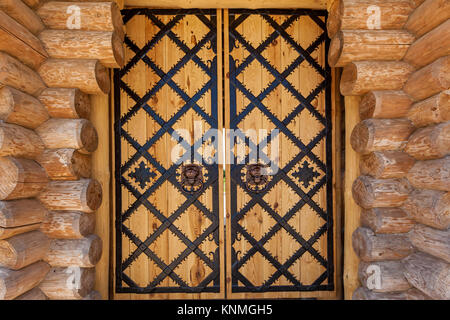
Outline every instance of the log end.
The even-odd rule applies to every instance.
[[[92,123],[89,121],[84,121],[84,122],[81,129],[80,138],[81,142],[81,146],[83,146],[79,151],[79,152],[87,154],[94,152],[97,149],[98,145],[98,135],[96,130]]]
[[[359,92],[355,92],[354,88],[356,80],[357,80],[357,67],[355,63],[349,63],[344,67],[341,78],[340,84],[340,88],[341,94],[345,96],[349,96],[360,95],[360,93]]]
[[[331,41],[329,49],[328,62],[331,67],[342,67],[345,66],[341,63],[339,63],[339,62],[342,52],[344,42],[343,40],[343,36],[342,32],[338,32],[333,38]]]
[[[354,128],[351,134],[350,141],[351,146],[356,152],[366,154],[369,152],[368,149],[373,143],[371,137],[373,137],[373,132],[372,134],[373,129],[370,120],[364,120],[357,124]]]
[[[98,87],[104,94],[108,94],[110,90],[110,81],[108,73],[106,67],[102,65],[99,61],[97,61],[95,67],[95,71],[96,79]]]
[[[102,189],[101,185],[97,180],[93,179],[92,179],[87,186],[86,199],[87,206],[93,211],[97,210],[100,206],[102,202]]]
[[[74,104],[75,110],[79,118],[87,119],[90,117],[91,109],[91,105],[89,95],[84,93],[80,90],[79,89],[75,89],[74,94]]]
[[[341,17],[343,9],[343,5],[342,1],[338,0],[337,0],[332,3],[332,4],[329,11],[329,16],[327,22],[327,30],[329,38],[333,38],[336,34],[341,28]]]
[[[88,254],[89,262],[92,266],[94,266],[99,262],[102,255],[102,239],[95,235],[91,235],[92,242],[91,243]]]

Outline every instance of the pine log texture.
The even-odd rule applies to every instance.
[[[433,160],[419,161],[415,163],[415,164],[409,172],[407,177],[411,184],[413,186],[417,189],[431,189],[445,191],[450,191],[450,156],[441,159]]]
[[[116,32],[122,42],[124,38],[123,22],[119,7],[115,2],[93,3],[84,2],[75,4],[80,8],[80,14],[82,18],[79,30],[96,31],[112,31]],[[68,2],[62,2],[50,1],[41,6],[37,11],[38,14],[49,29],[62,30],[67,29],[67,21],[70,16],[67,9],[74,3]]]
[[[46,87],[45,84],[39,75],[33,70],[16,59],[12,57],[6,53],[0,51],[0,88],[6,86],[10,86],[15,88],[19,90],[37,97]]]
[[[403,60],[418,68],[419,68],[429,64],[439,58],[450,54],[450,19],[449,19],[431,31],[427,33],[413,43],[408,50]]]
[[[43,300],[48,300],[47,296],[37,287],[34,288],[14,299],[15,300],[36,300],[34,301]]]
[[[373,0],[369,1],[347,0],[337,0],[331,5],[329,16],[327,23],[328,36],[332,39],[339,30],[369,30],[372,26],[368,22],[373,15],[372,6],[377,6],[380,11],[380,29],[385,30],[391,29],[396,30],[402,29],[403,25],[404,25],[413,9],[410,1],[402,0]]]
[[[405,148],[405,152],[419,160],[425,160],[441,158],[450,153],[450,121],[433,126],[418,129],[411,135]]]
[[[419,102],[415,103],[411,108],[408,113],[408,119],[417,127],[423,127],[432,124],[436,124],[450,120],[450,90],[445,90],[429,98]]]
[[[413,228],[415,223],[413,219],[408,216],[409,215],[399,208],[373,208],[371,209],[363,210],[361,214],[361,226],[369,228],[378,234],[379,233],[407,233]]]
[[[2,10],[2,1],[6,0],[0,0],[0,50],[10,55],[15,57],[29,67],[36,69],[48,58],[48,56],[41,42],[25,27],[12,18]]]
[[[48,176],[52,180],[77,180],[80,178],[89,178],[91,174],[91,158],[89,155],[81,153],[74,149],[47,149],[37,158],[37,162],[44,168]]]
[[[40,283],[39,287],[50,300],[80,300],[87,296],[94,288],[95,280],[95,268],[84,268],[71,267],[67,268],[53,268],[49,271],[44,280]]]
[[[5,240],[0,240],[0,266],[15,270],[21,269],[44,258],[50,246],[50,239],[40,231],[32,231],[30,232],[14,236]]]
[[[45,218],[47,210],[45,208],[38,200],[34,199],[21,199],[23,200],[0,201],[0,227],[11,228],[29,225],[38,224],[42,222]]]
[[[39,73],[46,85],[50,87],[69,88],[77,88],[86,93],[91,94],[105,94],[109,93],[110,87],[110,82],[107,70],[98,60],[63,59],[48,59],[43,63],[39,69]]]
[[[423,100],[450,88],[450,56],[446,56],[441,58],[426,66],[414,72],[406,83],[403,89],[409,95],[416,101]]]
[[[31,231],[38,230],[40,227],[40,223],[36,223],[38,224],[34,224],[22,226],[7,228],[1,227],[0,225],[0,240],[7,239],[17,235],[23,234]]]
[[[49,238],[64,239],[81,239],[95,232],[95,215],[90,213],[86,213],[75,211],[50,211],[41,225],[41,231],[46,234]]]
[[[99,60],[105,67],[116,68],[123,67],[124,63],[124,51],[122,41],[118,35],[110,31],[91,31],[69,30],[46,30],[40,33],[39,38],[43,44],[46,51],[51,58],[60,59],[88,59]]]
[[[405,291],[411,288],[411,284],[406,279],[403,273],[403,264],[399,261],[380,261],[378,262],[361,262],[359,266],[358,274],[361,284],[368,289],[374,292],[400,292]]]
[[[405,25],[405,29],[413,33],[418,37],[422,36],[441,24],[450,18],[450,2],[447,0],[429,0],[424,3],[418,8],[412,12]]]
[[[94,179],[83,179],[76,181],[52,181],[48,183],[47,187],[39,196],[40,201],[45,205],[47,209],[55,211],[62,210],[71,210],[91,213],[98,209],[101,204],[102,198],[102,189],[100,183]]]
[[[91,105],[89,96],[78,89],[72,88],[48,88],[43,91],[39,98],[39,99],[46,108],[50,116],[54,118],[70,118],[74,119],[79,118],[83,118],[88,119],[91,111]]]
[[[450,227],[450,193],[441,191],[431,190],[414,190],[410,195],[403,205],[402,208],[409,216],[419,223],[427,225],[436,228],[445,230]]]
[[[419,251],[424,252],[438,258],[440,258],[449,263],[450,263],[450,229],[444,230],[440,230],[423,225],[417,224],[414,228],[409,235],[409,238],[414,247],[416,247]]]
[[[50,266],[46,263],[41,261],[33,264],[20,270],[15,271],[4,268],[0,268],[0,300],[11,300],[27,292],[35,287],[43,280],[50,269]]]
[[[390,292],[382,293],[374,292],[363,287],[359,287],[359,288],[355,290],[352,299],[355,300],[430,300],[432,299],[420,291],[414,288],[408,290],[403,292]]]
[[[0,175],[1,179],[0,190],[0,200],[10,200],[34,197],[43,191],[47,184],[48,178],[44,170],[38,163],[33,160],[23,159],[8,157],[2,157],[0,160]]]
[[[352,146],[354,150],[360,153],[365,154],[376,151],[391,151],[403,149],[407,142],[409,137],[414,130],[414,127],[410,121],[406,119],[365,119],[355,126],[352,132],[350,140]]]
[[[335,67],[345,67],[349,62],[370,60],[373,61],[397,61],[402,59],[415,39],[411,33],[401,30],[385,30],[381,31],[363,30],[344,30],[337,33],[330,43],[328,59],[330,66]]]
[[[34,129],[49,119],[49,115],[46,109],[38,99],[13,88],[7,86],[0,89],[0,119],[8,123],[14,124],[28,128]]]
[[[368,209],[378,207],[396,207],[401,206],[408,196],[412,189],[409,183],[406,179],[376,179],[369,176],[360,176],[353,182],[352,191],[353,197],[356,203],[363,208]]]
[[[341,94],[347,96],[362,95],[370,91],[383,90],[400,90],[408,79],[414,68],[405,62],[395,61],[360,61],[350,63],[345,66],[341,77],[340,88]]]
[[[102,300],[102,296],[101,296],[100,292],[96,291],[91,291],[87,296],[82,299],[85,300]]]
[[[35,35],[39,34],[45,27],[43,23],[37,14],[21,0],[0,0],[0,9],[4,11],[5,13],[18,22],[28,30]]]
[[[40,6],[43,2],[47,1],[48,0],[23,0],[23,2],[29,6],[29,7],[34,9]]]
[[[44,150],[44,145],[38,135],[34,131],[12,124],[0,123],[0,156],[12,156],[33,159],[37,158]]]
[[[365,94],[360,104],[360,116],[361,120],[373,118],[385,119],[400,118],[406,117],[413,102],[410,97],[401,91],[392,91],[389,90],[385,91],[371,91]]]
[[[401,178],[405,177],[416,161],[405,152],[399,151],[377,151],[361,156],[360,169],[361,174],[371,176],[378,179],[397,178]]]
[[[450,300],[450,269],[449,264],[440,259],[431,256],[424,253],[419,252],[411,255],[402,262],[405,270],[404,274],[407,279],[412,285],[432,298],[439,300]]]
[[[51,243],[50,248],[45,259],[52,267],[64,267],[77,266],[85,268],[91,268],[95,266],[101,257],[102,251],[102,241],[97,235],[91,235],[82,239],[67,240],[65,239],[53,239]]]
[[[414,249],[409,240],[407,234],[375,234],[371,229],[358,227],[354,232],[352,238],[353,249],[360,259],[367,262],[389,260],[400,260],[406,257],[412,253]]]
[[[41,125],[36,131],[45,145],[49,149],[70,148],[78,150],[80,153],[89,154],[96,150],[98,145],[98,137],[97,132],[91,122],[85,119],[50,119]]]

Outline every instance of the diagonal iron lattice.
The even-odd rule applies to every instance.
[[[331,143],[331,107],[330,70],[327,64],[323,66],[310,55],[321,45],[325,45],[325,52],[329,51],[326,33],[326,12],[307,10],[236,10],[229,10],[229,30],[230,52],[225,52],[230,58],[229,72],[230,82],[230,129],[237,129],[254,109],[266,117],[281,134],[300,150],[290,161],[273,176],[261,192],[253,192],[245,187],[245,178],[242,171],[246,165],[236,164],[231,166],[231,254],[232,292],[264,292],[333,290],[333,229]],[[290,74],[302,64],[308,64],[324,79],[306,96],[302,95],[287,79]],[[288,28],[301,17],[308,17],[320,27],[322,33],[305,49],[289,35]],[[278,70],[264,57],[263,52],[276,40],[280,38],[296,51],[297,57],[283,70]],[[284,183],[299,196],[300,200],[283,215],[263,199],[280,182]],[[275,89],[281,87],[295,98],[298,104],[285,118],[279,119],[263,102]],[[290,219],[307,204],[324,222],[310,237],[306,238],[290,224]],[[258,240],[244,226],[243,220],[255,206],[260,206],[275,221],[274,225]],[[309,112],[323,127],[311,141],[305,142],[295,133],[288,129],[288,125],[303,111]],[[273,80],[258,94],[253,93],[239,78],[249,65],[256,62],[272,76]],[[280,230],[285,231],[300,246],[285,262],[281,262],[265,246]],[[307,251],[325,271],[310,284],[303,284],[296,274],[289,270]],[[246,20],[256,15],[271,27],[272,33],[255,47],[238,29]],[[241,269],[258,253],[276,270],[260,285],[252,283]],[[258,145],[250,139],[242,139],[250,150],[264,150],[274,137],[270,135],[260,141]],[[313,196],[323,187],[327,188],[326,211],[314,201]],[[325,115],[321,114],[311,103],[321,92],[325,92]],[[327,238],[327,251],[325,256],[315,249],[314,245],[322,235]],[[326,155],[323,160],[311,150],[324,139],[326,143]],[[251,199],[238,210],[238,198],[242,198],[238,191],[238,186]],[[234,249],[233,244],[244,240],[250,244],[250,249],[244,252]],[[249,54],[241,61],[233,58],[232,52],[237,47]],[[239,112],[236,98],[237,94],[243,95],[248,101],[248,105],[242,107]],[[276,285],[282,275],[287,279],[290,285]],[[283,14],[286,18],[284,22],[279,23],[272,17]],[[263,162],[270,162],[270,158],[263,153]],[[309,159],[317,169],[312,168],[305,159]],[[300,181],[304,187],[310,187],[306,191],[299,186]],[[233,163],[240,163],[235,155]],[[247,155],[244,163],[248,163],[250,155]],[[324,173],[322,177],[316,170]],[[231,144],[237,143],[236,139]]]
[[[174,136],[183,147],[193,155],[198,153],[196,142],[187,141],[172,128],[186,113],[192,110],[206,123],[212,128],[218,128],[217,91],[217,32],[215,10],[168,10],[146,9],[124,9],[122,13],[125,25],[137,16],[142,16],[160,30],[141,48],[126,34],[124,43],[133,55],[122,69],[115,71],[114,76],[116,166],[115,170],[116,188],[116,293],[163,293],[178,292],[182,293],[220,292],[219,230],[218,165],[203,164],[204,187],[192,193],[186,192],[180,184],[179,173],[181,165],[175,164],[165,167],[150,150],[156,144],[167,134]],[[175,75],[191,61],[210,78],[197,92],[190,96],[174,79]],[[149,198],[165,183],[169,183],[185,198],[182,203],[173,213],[161,212]],[[202,39],[197,39],[196,43],[191,49],[172,29],[189,15],[195,16],[208,30]],[[147,54],[163,39],[171,41],[182,53],[179,60],[168,70],[164,70]],[[153,107],[152,99],[164,86],[168,86],[184,103],[170,118],[166,120]],[[210,224],[194,240],[188,236],[182,226],[177,227],[175,221],[192,206],[205,217]],[[141,97],[125,79],[126,75],[132,73],[136,65],[142,62],[160,79],[153,85],[148,84],[149,89]],[[126,129],[133,125],[133,117],[142,110],[160,127],[142,145]],[[143,257],[149,259],[160,270],[159,274],[146,285],[140,285],[126,272],[134,262]],[[175,270],[191,255],[211,270],[197,285],[193,286]],[[168,232],[184,245],[184,249],[171,261],[167,262],[150,247],[163,234]],[[145,239],[139,238],[134,230],[125,224],[142,208],[160,223]],[[208,92],[211,96],[211,112],[207,113],[197,103]],[[122,256],[122,244],[123,238],[137,247],[127,256]],[[211,61],[203,61],[198,54],[204,47],[213,50],[214,56]],[[212,204],[210,208],[199,200],[208,188],[212,188]],[[205,240],[213,241],[217,249],[212,252],[204,252],[199,248]],[[121,148],[124,140],[134,150],[128,158],[123,159]],[[131,194],[135,200],[124,210],[122,202],[122,193]],[[121,99],[124,95],[134,103],[131,107],[121,106]],[[161,285],[166,278],[173,285]],[[170,16],[167,23],[160,17],[166,15]]]

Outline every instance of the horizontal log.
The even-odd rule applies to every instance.
[[[74,149],[47,149],[37,158],[37,162],[46,170],[48,177],[52,180],[77,180],[81,177],[85,178],[89,178],[91,174],[91,158],[89,155],[81,153]]]
[[[10,86],[15,88],[26,93],[30,94],[34,96],[38,96],[46,87],[40,76],[33,70],[15,58],[4,52],[0,52],[0,88],[6,86]]]
[[[35,35],[39,34],[45,27],[43,23],[37,14],[21,0],[0,0],[0,9],[2,10],[12,18],[18,22],[28,30]]]
[[[8,123],[14,124],[28,128],[34,129],[44,122],[49,119],[49,114],[41,102],[34,97],[10,87],[4,87],[0,89],[0,119]]]
[[[0,201],[0,227],[11,228],[29,225],[38,224],[44,220],[47,211],[43,205],[37,200],[33,199],[23,199],[19,200],[5,201]]]
[[[450,227],[450,193],[433,190],[414,190],[410,195],[403,205],[402,208],[411,218],[420,223],[436,228],[445,230]]]
[[[82,118],[89,119],[91,108],[90,100],[88,95],[75,88],[48,88],[43,91],[39,98],[39,99],[47,109],[50,116],[54,118]]]
[[[37,287],[34,288],[27,292],[14,299],[15,300],[48,300],[48,299],[44,293]]]
[[[359,264],[358,275],[361,284],[366,288],[375,292],[400,292],[405,291],[411,288],[411,284],[406,279],[403,273],[403,264],[399,261],[379,261],[377,262],[362,262]]]
[[[402,91],[392,91],[388,90],[386,91],[371,91],[364,95],[363,99],[361,100],[359,112],[361,120],[373,118],[385,119],[400,118],[406,117],[412,104],[411,98]]]
[[[71,210],[91,213],[98,209],[101,204],[102,198],[102,189],[100,183],[94,179],[83,179],[76,181],[52,181],[48,183],[46,190],[39,195],[40,201],[45,205],[47,209],[56,211],[61,210]]]
[[[343,67],[351,62],[358,61],[372,60],[377,61],[397,61],[402,59],[415,39],[411,33],[401,30],[379,30],[375,31],[369,30],[344,30],[337,33],[331,41],[329,50],[328,61],[330,66],[335,67]]]
[[[0,240],[7,239],[17,235],[23,234],[31,231],[38,230],[40,227],[40,223],[36,223],[38,224],[34,224],[16,227],[12,227],[8,228],[0,227]]]
[[[0,158],[0,175],[2,178],[2,182],[0,185],[0,200],[10,200],[34,197],[44,190],[48,181],[48,179],[44,169],[37,163],[33,160],[23,159],[18,159],[10,157]]]
[[[369,228],[373,231],[377,233],[406,233],[410,231],[413,227],[415,223],[414,220],[409,217],[402,209],[398,208],[373,208],[361,211],[361,226]]]
[[[426,66],[414,72],[405,84],[403,90],[416,101],[423,100],[450,88],[450,56],[446,56],[441,58]]]
[[[431,189],[445,191],[450,191],[450,156],[441,159],[433,160],[419,161],[415,163],[415,164],[409,172],[407,177],[411,184],[413,186],[417,189]]]
[[[383,90],[400,90],[408,79],[413,70],[412,66],[404,62],[396,61],[360,61],[350,63],[345,66],[341,76],[340,89],[342,95],[347,96],[362,95],[370,91]]]
[[[91,31],[69,30],[46,30],[40,33],[39,38],[43,44],[50,58],[61,59],[88,59],[99,60],[105,67],[118,68],[123,67],[124,63],[124,51],[122,41],[118,35],[110,31]]]
[[[82,17],[82,21],[79,26],[79,30],[96,31],[112,31],[116,32],[122,42],[124,38],[124,28],[121,14],[118,5],[114,2],[97,3],[81,2],[76,4],[78,6],[80,15]],[[67,29],[67,22],[72,13],[69,7],[74,4],[70,2],[64,2],[50,1],[41,6],[37,11],[38,14],[49,29],[62,30]]]
[[[6,0],[0,0],[0,50],[14,57],[15,57],[29,67],[35,69],[39,67],[48,56],[41,42],[30,31],[8,15],[2,10],[2,1]]]
[[[327,26],[328,34],[331,39],[340,30],[364,30],[377,29],[386,30],[390,29],[397,30],[401,29],[407,20],[409,15],[414,10],[409,1],[399,0],[375,0],[369,1],[347,0],[337,0],[331,5]],[[379,21],[373,18],[378,15]]]
[[[96,265],[101,257],[102,251],[102,241],[97,235],[91,235],[85,238],[69,240],[63,239],[53,239],[49,250],[45,259],[52,267],[64,267],[77,266],[85,268],[91,268]]]
[[[401,206],[408,196],[412,189],[410,185],[406,179],[376,179],[369,176],[360,176],[353,182],[352,190],[353,198],[358,205],[366,209],[377,207],[396,207]]]
[[[382,293],[374,292],[363,287],[360,287],[354,291],[352,299],[355,300],[431,300],[431,298],[427,296],[419,290],[412,288],[406,291],[400,292],[384,292]]]
[[[408,236],[411,242],[418,250],[442,259],[450,264],[450,230],[440,230],[423,225],[417,224]]]
[[[413,33],[418,37],[423,35],[438,26],[445,21],[450,18],[450,3],[446,0],[429,0],[422,4],[420,7],[413,11],[405,24],[405,29]]]
[[[417,68],[419,68],[429,64],[439,58],[450,54],[450,19],[434,29],[415,41],[410,47],[404,56],[404,60]]]
[[[413,104],[411,108],[408,113],[408,119],[417,127],[423,127],[431,124],[435,124],[448,121],[450,120],[450,90],[446,90],[439,93],[425,100]]]
[[[47,215],[45,220],[41,226],[41,231],[46,234],[49,238],[66,239],[81,239],[91,234],[95,231],[95,215],[90,213],[86,213],[74,211],[50,211]]]
[[[412,253],[414,249],[409,240],[407,234],[375,234],[371,229],[358,227],[353,233],[352,238],[352,243],[354,251],[362,261],[370,262],[374,261],[395,260],[400,260]]]
[[[48,59],[43,63],[39,69],[39,74],[48,87],[71,88],[77,88],[88,94],[105,94],[109,93],[110,87],[110,82],[107,70],[98,60],[63,59]]]
[[[36,8],[40,6],[43,2],[48,1],[46,0],[23,0],[23,2],[31,8],[35,9]]]
[[[41,125],[36,131],[46,147],[49,149],[70,148],[75,149],[82,153],[86,154],[91,153],[97,149],[98,143],[98,137],[97,132],[91,122],[85,119],[50,119]]]
[[[405,149],[408,154],[419,160],[425,160],[441,158],[450,153],[450,121],[433,126],[430,126],[416,130],[410,137]]]
[[[87,296],[82,299],[85,300],[102,300],[102,298],[101,294],[97,291],[91,291]]]
[[[95,280],[95,268],[86,268],[72,267],[66,268],[52,268],[48,273],[44,280],[40,283],[39,287],[45,294],[49,298],[53,300],[80,300],[87,296],[94,288]]]
[[[448,264],[441,260],[426,254],[418,252],[411,255],[404,260],[403,261],[403,265],[405,270],[404,274],[407,279],[412,285],[432,298],[439,300],[450,300],[450,269]]]
[[[399,150],[403,149],[407,142],[409,137],[414,130],[414,127],[410,121],[405,119],[366,119],[357,124],[351,133],[350,142],[354,150],[360,153],[365,154],[376,151],[380,151]]]
[[[35,287],[43,280],[50,269],[50,267],[47,263],[40,261],[17,271],[4,268],[0,268],[0,300],[11,300],[27,292]]]
[[[32,159],[34,159],[40,154],[44,151],[44,146],[41,140],[38,135],[31,130],[12,124],[0,123],[0,156],[9,156],[22,157]]]
[[[30,232],[14,236],[5,240],[0,240],[0,266],[15,270],[21,269],[44,258],[50,246],[50,240],[46,235],[39,231],[32,231]]]
[[[327,9],[327,1],[321,0],[285,0],[281,2],[277,0],[266,0],[262,1],[248,0],[229,0],[225,1],[221,0],[192,0],[188,1],[170,0],[154,0],[150,3],[146,0],[126,0],[127,6],[134,7],[146,7],[170,9],[176,8],[189,9],[196,9],[201,8],[205,9],[218,8],[222,9],[233,8],[245,8],[249,9],[270,8],[277,8],[281,9],[292,8],[319,9]],[[85,2],[90,0],[81,0]],[[72,1],[79,1],[77,0],[69,0]]]
[[[405,177],[416,161],[405,152],[399,151],[377,151],[361,156],[360,169],[361,174],[371,176],[378,179],[397,178],[401,178]]]

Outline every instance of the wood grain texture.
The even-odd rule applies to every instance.
[[[66,268],[62,267],[60,268],[51,268],[42,282],[40,283],[39,287],[50,300],[80,300],[87,296],[94,288],[95,276],[95,268],[81,268],[77,270],[72,268]]]
[[[374,292],[363,287],[359,287],[354,293],[353,300],[433,300],[418,289],[412,288],[406,291],[400,292],[390,292],[382,293]]]
[[[35,35],[39,34],[45,27],[38,15],[29,7],[21,0],[0,0],[0,9],[18,22],[28,30]]]
[[[0,201],[0,227],[11,228],[29,225],[38,224],[44,220],[47,211],[38,200],[34,199],[20,199],[22,200]]]
[[[8,228],[0,227],[0,240],[11,238],[11,237],[32,231],[37,230],[40,228],[40,223],[36,223],[38,224],[32,224],[23,226],[15,227]]]
[[[417,161],[416,163],[409,172],[407,176],[408,180],[410,181],[411,185],[418,189],[431,189],[445,191],[450,191],[450,156],[441,159],[421,161]]]
[[[358,271],[360,281],[362,286],[375,292],[400,292],[408,290],[412,287],[403,274],[403,264],[399,261],[378,261],[376,262],[361,262]],[[379,282],[375,280],[375,277],[379,277]]]
[[[46,87],[45,83],[42,80],[38,74],[33,70],[15,58],[4,52],[0,52],[0,88],[6,86],[10,86],[34,96],[38,96]]]
[[[377,151],[361,156],[360,168],[361,174],[371,176],[378,179],[395,178],[401,178],[405,177],[416,161],[405,152],[397,151]]]
[[[39,69],[39,73],[43,80],[49,87],[70,88],[77,88],[86,93],[91,94],[97,94],[108,93],[110,89],[110,82],[106,68],[97,60],[64,59],[48,59],[43,63]]]
[[[369,228],[376,233],[404,233],[408,232],[413,228],[415,223],[413,219],[408,216],[409,215],[399,208],[373,208],[371,209],[363,210],[361,214],[361,226]]]
[[[446,0],[427,0],[422,4],[412,12],[406,23],[404,27],[409,31],[413,33],[418,37],[419,37],[430,31],[445,21],[450,18],[450,3]]]
[[[77,211],[51,211],[47,213],[45,220],[41,223],[41,231],[50,238],[59,239],[81,239],[93,233],[95,229],[95,214],[79,212]]]
[[[0,268],[0,300],[11,300],[27,292],[37,286],[44,278],[50,269],[50,266],[46,263],[41,261],[33,264],[22,269],[17,271],[4,268]]]
[[[102,191],[101,186],[97,180],[93,179],[81,179],[77,181],[52,181],[48,183],[47,187],[39,196],[40,201],[50,210],[73,210],[91,213],[98,209],[102,201]]]
[[[362,120],[373,118],[383,118],[387,119],[396,118],[402,118],[406,116],[412,104],[412,99],[402,91],[395,91],[388,90],[384,91],[371,91],[364,95],[360,105],[360,116]]]
[[[0,119],[8,123],[14,124],[25,127],[25,128],[34,129],[44,122],[49,119],[49,115],[44,107],[39,100],[32,96],[10,87],[7,86],[0,89]]]
[[[48,177],[52,180],[77,180],[80,178],[89,178],[91,175],[91,159],[90,155],[84,154],[74,149],[63,148],[65,149],[47,149],[35,160],[46,170]]]
[[[23,294],[18,297],[17,297],[13,300],[28,300],[33,301],[44,300],[48,300],[47,296],[37,287],[36,287],[32,289]]]
[[[429,98],[414,104],[412,106],[408,113],[408,119],[417,127],[422,127],[433,124],[437,124],[443,122],[450,121],[450,90],[445,90]]]
[[[12,124],[0,123],[0,156],[10,156],[21,157],[25,158],[34,159],[44,151],[44,145],[39,137],[36,133],[31,130]]]
[[[46,88],[38,98],[47,109],[50,116],[54,118],[82,118],[89,119],[91,111],[91,105],[89,96],[78,89],[74,88]]]
[[[450,121],[433,126],[430,126],[416,130],[409,138],[408,142],[405,148],[405,152],[419,160],[427,160],[441,158],[450,153]]]
[[[420,251],[426,253],[450,263],[450,230],[440,230],[419,224],[417,224],[414,228],[409,235],[409,238],[414,247]]]

